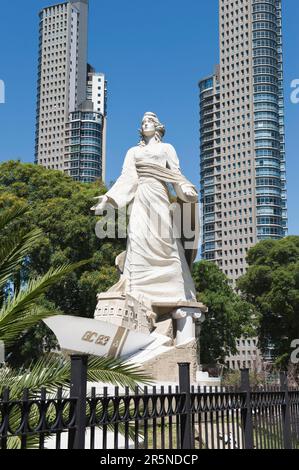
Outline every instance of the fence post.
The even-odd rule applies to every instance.
[[[281,389],[284,393],[284,403],[282,406],[282,423],[283,433],[284,449],[292,449],[291,427],[290,412],[290,406],[288,388],[287,372],[280,372],[280,383]]]
[[[192,428],[191,421],[191,407],[190,384],[190,363],[178,363],[179,369],[179,382],[180,394],[185,394],[185,402],[184,413],[180,417],[180,448],[183,449],[189,449],[189,450],[193,448]]]
[[[86,408],[87,386],[87,374],[88,356],[77,354],[71,356],[71,377],[70,398],[76,398],[75,415],[75,427],[69,431],[69,440],[68,445],[69,449],[85,449],[86,416]]]
[[[251,405],[250,381],[249,376],[249,369],[241,369],[241,391],[245,392],[246,394],[245,407],[242,411],[242,423],[244,434],[244,441],[245,449],[254,449],[253,429],[253,425]]]

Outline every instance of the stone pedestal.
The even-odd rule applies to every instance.
[[[196,375],[198,366],[197,361],[197,341],[193,338],[192,340],[183,345],[169,347],[167,351],[158,354],[154,357],[143,362],[142,365],[145,371],[152,376],[155,381],[165,383],[178,383],[178,368],[177,364],[180,362],[190,362],[190,368],[191,382],[196,384]],[[134,357],[132,361],[134,361]]]
[[[149,348],[142,349],[132,357],[128,358],[130,362],[142,364],[145,371],[152,376],[154,380],[161,382],[177,382],[177,362],[191,362],[191,369],[192,381],[196,383],[196,375],[199,365],[199,351],[198,344],[199,340],[200,326],[203,322],[208,309],[201,303],[194,301],[155,303],[150,304],[142,299],[129,294],[118,292],[99,293],[97,306],[94,319],[111,323],[121,327],[127,328],[133,331],[155,335],[156,339]]]

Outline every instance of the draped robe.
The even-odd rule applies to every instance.
[[[151,302],[169,302],[192,301],[196,299],[195,289],[181,240],[175,233],[167,183],[172,183],[175,191],[179,199],[184,202],[196,203],[199,196],[186,196],[182,190],[182,186],[196,189],[181,173],[178,158],[175,150],[170,144],[160,143],[155,145],[134,147],[129,150],[126,156],[121,175],[107,194],[108,200],[115,208],[122,208],[130,204],[130,220],[128,228],[127,248],[124,260],[123,272],[120,282],[110,291],[121,290]]]

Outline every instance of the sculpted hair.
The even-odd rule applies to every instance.
[[[154,122],[155,126],[155,132],[156,130],[155,137],[157,142],[162,142],[164,136],[166,131],[164,126],[159,120],[156,114],[151,112],[147,112],[144,116],[142,122],[146,118],[144,117],[148,117]],[[139,130],[140,138],[139,146],[145,146],[146,144],[143,133],[142,128],[140,129]]]

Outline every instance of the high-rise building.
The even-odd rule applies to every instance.
[[[284,116],[281,0],[219,0],[220,48],[220,63],[215,73],[199,82],[200,94],[201,184],[201,199],[203,206],[203,229],[202,258],[214,261],[233,282],[245,273],[247,250],[262,239],[279,239],[287,234],[286,180],[285,163]]]
[[[88,0],[69,0],[69,1],[44,8],[40,13],[40,31],[38,75],[37,107],[36,128],[35,162],[48,168],[63,171],[71,175],[71,165],[69,159],[68,145],[66,145],[66,134],[73,119],[75,112],[81,112],[81,108],[88,98],[90,74],[96,75],[94,70],[87,63],[88,29]],[[101,134],[101,141],[106,139],[105,106],[99,106],[100,101],[105,103],[106,97],[106,84],[104,80],[103,91],[103,97],[91,100],[94,113],[100,113],[104,116],[96,121],[102,123]],[[102,176],[102,159],[105,160],[105,145],[101,146],[101,151],[95,156],[98,163],[97,168],[93,168],[95,175],[90,175],[89,182]],[[86,181],[85,175],[81,181]],[[101,73],[101,80],[105,79]]]
[[[232,370],[238,370],[246,368],[252,369],[259,373],[263,368],[264,363],[264,359],[259,349],[257,348],[258,340],[257,338],[242,338],[236,342],[237,352],[236,354],[226,357],[225,362],[227,367]]]

